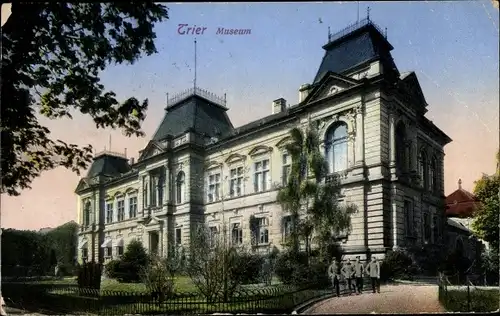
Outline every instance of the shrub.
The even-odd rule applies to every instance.
[[[465,275],[468,269],[471,267],[472,263],[468,258],[463,255],[460,251],[455,250],[450,252],[447,257],[444,264],[444,270],[445,274],[450,275],[458,275],[459,279],[459,283],[465,282]]]
[[[93,262],[89,262],[80,266],[77,280],[79,288],[83,288],[100,289],[101,276],[102,268],[101,264]]]
[[[173,271],[169,271],[168,266],[166,261],[159,258],[153,258],[152,262],[146,267],[142,270],[141,277],[142,281],[153,296],[158,298],[159,303],[162,303],[167,297],[171,296],[174,292],[174,276]]]
[[[403,279],[412,279],[414,274],[417,272],[417,269],[409,255],[402,251],[396,250],[398,251],[391,251],[386,254],[385,258],[381,264],[381,280],[385,281],[398,278]]]
[[[414,247],[408,250],[411,255],[412,255],[414,263],[418,268],[421,273],[425,275],[433,276],[437,275],[438,271],[442,271],[444,267],[446,250],[441,246],[430,244],[419,247]]]
[[[307,281],[309,275],[311,274],[309,269],[308,262],[308,258],[307,253],[303,252],[298,252],[291,250],[293,251],[286,251],[279,254],[277,258],[275,272],[280,281],[286,284],[298,284]]]
[[[121,261],[119,260],[110,260],[105,266],[105,272],[107,277],[113,279],[118,279],[119,273],[120,273],[119,268]]]
[[[106,270],[106,272],[111,272],[111,275],[107,274],[111,278],[115,278],[119,281],[128,283],[139,282],[141,281],[141,274],[142,270],[150,263],[150,259],[145,249],[140,241],[135,240],[129,243],[121,259],[114,262],[109,266],[110,270]],[[108,268],[109,263],[106,267]]]
[[[242,284],[250,284],[259,283],[265,260],[263,256],[249,253],[238,253],[236,259],[238,262],[239,271],[241,279]]]

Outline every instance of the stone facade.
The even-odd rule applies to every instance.
[[[348,255],[366,255],[370,253],[382,257],[387,250],[425,242],[439,242],[444,221],[444,147],[451,140],[425,117],[426,103],[414,72],[400,74],[394,65],[378,55],[336,72],[323,62],[314,83],[301,86],[298,105],[287,106],[285,100],[279,99],[271,103],[270,116],[235,129],[225,114],[225,101],[197,88],[177,98],[167,107],[164,120],[152,139],[141,153],[138,162],[129,162],[119,155],[110,153],[98,155],[88,175],[80,181],[77,190],[78,220],[82,227],[79,239],[79,259],[104,261],[120,254],[131,239],[140,239],[148,250],[166,256],[168,246],[176,244],[189,245],[189,238],[197,223],[206,223],[216,231],[225,223],[232,242],[247,244],[251,241],[250,216],[259,218],[260,227],[256,237],[259,251],[265,252],[274,247],[281,248],[285,229],[283,218],[287,215],[276,202],[276,195],[286,173],[289,160],[283,147],[289,140],[289,130],[294,127],[304,128],[311,122],[317,125],[324,140],[322,149],[329,158],[332,176],[339,178],[342,186],[342,203],[356,204],[358,211],[352,218],[352,232],[342,244]],[[389,57],[392,48],[373,23],[369,22],[325,45],[326,55],[331,54],[337,45],[366,35],[372,45],[384,48]],[[173,123],[166,124],[184,107],[198,107],[196,113],[208,116],[188,118],[191,112],[183,111],[182,126],[175,133]],[[199,121],[212,120],[209,128]],[[113,167],[119,160],[122,167]]]

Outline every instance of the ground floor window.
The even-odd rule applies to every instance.
[[[104,249],[104,256],[108,258],[111,257],[112,257],[112,247],[110,246],[106,247]]]
[[[82,248],[82,260],[86,261],[88,258],[88,248]]]
[[[181,241],[182,236],[182,232],[181,228],[177,228],[175,231],[175,244],[177,245],[181,245],[182,239]]]
[[[268,228],[269,224],[268,219],[264,217],[265,218],[259,218],[258,221],[258,235],[257,233],[258,239],[258,243],[261,244],[265,244],[269,243],[269,233]]]
[[[243,237],[241,225],[238,223],[234,223],[231,228],[231,238],[232,244],[237,245],[241,245],[243,242]]]
[[[124,247],[122,246],[118,246],[117,245],[116,250],[118,256],[122,256],[124,252]]]

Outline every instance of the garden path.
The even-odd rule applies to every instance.
[[[374,312],[377,313],[422,313],[445,312],[438,299],[438,287],[434,285],[381,285],[381,294],[372,294],[371,291],[366,291],[361,295],[344,296],[339,298],[335,297],[323,300],[306,309],[302,314],[330,314],[334,313],[345,314],[365,314]]]

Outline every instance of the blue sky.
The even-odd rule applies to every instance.
[[[126,147],[128,154],[137,157],[137,152],[144,147],[163,117],[167,92],[173,94],[192,87],[194,68],[194,35],[178,35],[178,25],[182,23],[208,28],[203,35],[198,35],[198,85],[219,95],[227,94],[229,113],[234,125],[238,126],[271,113],[271,101],[283,97],[291,104],[297,103],[299,85],[313,81],[324,53],[322,46],[327,42],[328,26],[333,34],[356,21],[358,4],[354,2],[343,3],[227,4],[168,4],[170,19],[156,26],[158,54],[144,58],[133,65],[110,66],[101,77],[107,89],[115,91],[120,99],[131,97],[150,100],[150,108],[144,126],[147,138],[125,138],[119,131],[97,130],[88,118],[76,115],[74,120],[43,121],[52,131],[53,137],[84,145],[90,143],[99,151],[108,144],[109,134],[113,140],[112,150],[121,151]],[[422,2],[360,2],[359,7],[360,20],[366,16],[367,7],[371,7],[370,18],[380,26],[388,29],[388,39],[394,47],[392,54],[400,72],[412,70],[416,72],[429,105],[427,116],[454,140],[445,149],[445,190],[447,195],[456,189],[458,178],[462,178],[464,188],[472,190],[474,181],[480,177],[482,172],[491,173],[495,167],[494,155],[498,147],[499,70],[499,23],[498,12],[489,1]],[[79,178],[68,170],[58,169],[46,173],[33,183],[33,189],[24,191],[20,197],[2,197],[2,227],[34,228],[61,224],[76,217],[76,198],[73,192]],[[242,36],[216,35],[217,27],[244,29],[251,29],[251,34]],[[26,218],[37,218],[27,222]]]

